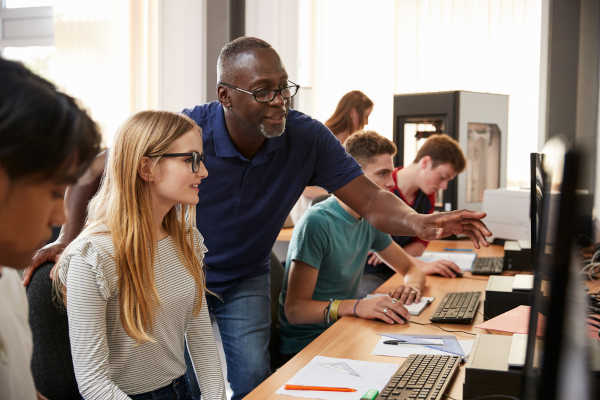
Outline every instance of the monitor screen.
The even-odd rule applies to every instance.
[[[571,288],[575,282],[572,274],[574,265],[572,257],[574,248],[573,240],[575,229],[573,222],[577,206],[576,187],[579,162],[578,152],[568,148],[562,140],[556,138],[549,140],[545,147],[541,173],[543,192],[541,207],[541,224],[538,228],[536,259],[536,268],[528,334],[523,399],[552,399],[560,397],[561,365],[565,366],[565,360],[561,359],[564,345],[571,342],[566,336],[578,334],[570,327],[566,310],[574,310],[573,294],[578,291]],[[582,381],[580,386],[584,387],[585,374],[580,374]]]

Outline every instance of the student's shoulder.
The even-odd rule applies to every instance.
[[[196,254],[202,258],[208,251],[207,247],[206,247],[203,235],[199,231],[196,226],[189,226],[188,229],[188,235],[191,236],[192,243],[193,249]]]
[[[332,225],[336,223],[337,214],[335,210],[334,203],[335,199],[329,198],[312,206],[306,211],[299,223],[299,225],[308,227],[308,229],[325,231],[326,232],[330,230]]]
[[[115,264],[114,257],[115,252],[113,238],[105,227],[99,227],[98,229],[79,236],[67,247],[61,256],[60,264],[69,264],[73,258],[83,260],[86,264],[99,266],[103,268]]]
[[[101,294],[104,299],[108,299],[117,287],[118,274],[114,254],[114,246],[112,238],[107,231],[99,231],[90,234],[86,234],[77,238],[65,249],[58,262],[58,277],[63,284],[66,284],[68,272],[74,269],[83,272],[84,279],[90,279],[95,281]]]

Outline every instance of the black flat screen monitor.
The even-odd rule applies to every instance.
[[[544,148],[544,154],[542,178],[543,184],[543,199],[541,211],[541,225],[537,242],[535,278],[527,341],[527,349],[522,399],[558,399],[560,390],[561,358],[564,353],[563,345],[567,342],[566,336],[574,333],[567,323],[566,309],[573,310],[573,303],[568,304],[572,298],[567,292],[571,273],[575,226],[574,221],[577,205],[576,188],[580,156],[575,150],[568,148],[562,140],[556,138],[550,140]],[[543,327],[537,332],[538,318],[542,321]],[[582,375],[582,383],[587,379]]]

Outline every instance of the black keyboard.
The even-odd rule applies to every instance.
[[[453,292],[445,295],[440,304],[430,319],[432,322],[447,323],[455,323],[470,324],[474,319],[480,300],[481,292]]]
[[[477,257],[474,261],[472,267],[472,274],[477,275],[485,275],[500,274],[503,270],[503,266],[504,262],[503,257]]]
[[[397,400],[403,399],[436,400],[442,399],[443,394],[458,368],[461,358],[457,356],[435,355],[422,355],[414,354],[409,356],[391,378],[376,399]]]

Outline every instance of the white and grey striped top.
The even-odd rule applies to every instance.
[[[156,247],[154,271],[156,288],[160,299],[160,307],[155,312],[155,320],[151,334],[156,342],[137,345],[135,341],[127,335],[121,323],[118,294],[118,277],[111,236],[97,234],[77,239],[61,258],[59,266],[59,277],[67,289],[67,308],[71,346],[75,373],[80,392],[86,400],[103,399],[128,399],[127,394],[138,394],[161,388],[185,373],[184,347],[186,338],[203,397],[209,399],[226,399],[225,390],[220,362],[204,296],[201,311],[195,318],[192,313],[196,298],[195,282],[182,263],[175,243],[170,237],[160,240]],[[198,257],[202,259],[206,251],[201,234],[194,227],[194,247]]]

